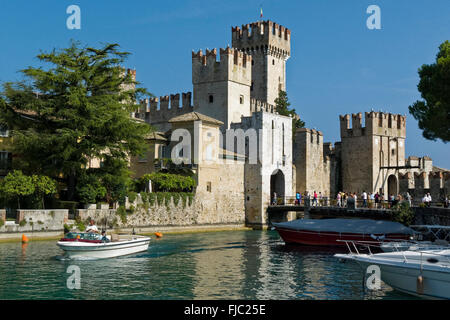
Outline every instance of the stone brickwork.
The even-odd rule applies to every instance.
[[[44,210],[36,210],[17,210],[16,220],[15,223],[9,223],[0,228],[0,232],[7,232],[9,233],[20,232],[63,231],[63,226],[68,220],[68,210],[64,209]]]

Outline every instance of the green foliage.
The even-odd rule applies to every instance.
[[[4,197],[8,200],[17,200],[18,208],[20,208],[20,199],[24,197],[32,195],[35,191],[35,186],[34,186],[32,178],[23,174],[21,170],[15,170],[7,174],[7,175],[1,182],[0,190]]]
[[[409,111],[418,122],[419,128],[423,130],[423,136],[427,139],[434,141],[440,139],[444,142],[450,141],[450,43],[448,40],[440,45],[435,64],[423,65],[419,70],[420,81],[418,85],[418,89],[421,95],[424,100],[415,102],[412,106],[409,106]]]
[[[70,232],[71,228],[72,227],[67,224],[64,224],[63,228],[64,226],[64,234]]]
[[[140,155],[146,151],[147,145],[144,138],[151,130],[149,125],[131,119],[129,114],[137,108],[136,101],[148,94],[145,89],[135,87],[139,84],[131,73],[125,71],[121,66],[130,53],[120,51],[118,44],[107,44],[101,48],[82,47],[79,43],[73,42],[69,48],[39,54],[37,58],[45,67],[29,67],[21,71],[25,78],[22,82],[5,82],[0,97],[0,122],[14,129],[11,133],[14,140],[13,152],[22,155],[17,163],[24,172],[44,174],[56,178],[62,173],[68,188],[68,196],[71,201],[75,196],[77,177],[88,170],[89,159],[99,158],[104,162],[108,158],[117,159],[122,169],[126,169],[128,157]],[[93,188],[86,187],[83,193],[86,200],[92,200]]]
[[[120,201],[123,204],[128,191],[133,189],[133,182],[130,176],[130,172],[128,169],[128,163],[124,160],[111,157],[106,157],[101,168],[97,170],[97,175],[100,177],[102,184],[106,189],[106,199],[108,203]]]
[[[0,227],[2,227],[5,223],[6,222],[2,219],[0,219]]]
[[[160,191],[167,192],[181,192],[192,191],[195,186],[196,186],[196,182],[194,178],[190,176],[185,176],[176,174],[157,172],[153,173],[144,175],[141,179],[141,184],[144,185],[148,184],[148,181],[151,180],[154,188],[156,192]]]
[[[41,175],[34,175],[31,177],[35,188],[35,192],[34,193],[40,200],[42,204],[42,208],[44,208],[45,210],[44,197],[49,195],[54,194],[57,192],[57,188],[56,183],[54,180],[47,176]]]
[[[295,130],[298,128],[304,128],[305,124],[305,122],[300,119],[300,118],[295,111],[295,109],[289,109],[290,103],[288,100],[287,93],[284,91],[280,90],[279,95],[275,100],[276,111],[281,115],[288,116],[292,116],[292,120],[293,138],[295,134]]]
[[[27,222],[25,221],[27,220],[22,220],[19,222],[19,226],[23,227],[24,226],[25,226]]]
[[[137,197],[137,193],[133,191],[132,191],[128,193],[128,199],[130,203],[134,203]]]
[[[78,230],[81,231],[81,232],[86,230],[86,226],[85,225],[82,221],[78,221],[76,224]]]
[[[394,221],[399,222],[405,225],[409,226],[414,220],[414,211],[410,208],[409,203],[410,202],[404,201],[401,202],[397,204],[392,208]]]
[[[181,192],[157,192],[153,193],[140,193],[145,206],[146,203],[150,206],[154,206],[155,203],[158,203],[159,207],[165,204],[168,209],[172,198],[175,206],[179,205],[181,199],[184,209],[188,204],[189,206],[192,204],[194,195],[193,193]]]
[[[116,214],[119,215],[123,224],[126,224],[127,220],[127,212],[124,206],[118,206],[120,207],[116,210]]]
[[[95,203],[102,200],[106,195],[106,188],[102,186],[100,180],[93,174],[83,174],[80,178],[77,185],[76,189],[77,191],[78,197],[82,203],[86,204],[90,204]]]

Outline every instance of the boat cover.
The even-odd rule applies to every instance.
[[[295,230],[303,230],[319,232],[353,233],[354,234],[414,234],[413,230],[397,222],[367,219],[299,219],[288,222],[276,223],[271,223],[277,228],[281,228]]]

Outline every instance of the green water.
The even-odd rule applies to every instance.
[[[30,242],[24,249],[21,243],[0,243],[0,299],[249,299],[253,300],[266,299],[282,300],[295,299],[411,299],[410,296],[400,293],[383,284],[381,290],[364,292],[362,272],[355,263],[342,263],[333,257],[333,252],[319,251],[297,246],[286,246],[275,231],[227,231],[225,232],[166,235],[160,240],[152,239],[148,252],[127,256],[102,260],[72,261],[61,258],[62,252],[56,245],[56,241],[42,241]],[[66,272],[70,265],[78,266],[81,273],[81,289],[68,289],[67,280],[72,275]]]

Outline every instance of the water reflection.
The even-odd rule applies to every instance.
[[[411,297],[396,292],[386,286],[379,292],[364,292],[362,286],[362,272],[355,263],[341,263],[333,257],[334,251],[322,248],[311,248],[299,246],[286,246],[275,231],[266,232],[250,231],[225,232],[173,235],[166,235],[158,241],[152,241],[148,251],[135,255],[102,260],[86,261],[73,261],[61,258],[62,251],[57,247],[55,241],[32,242],[25,247],[18,243],[0,244],[0,299],[251,299],[403,299]],[[71,265],[79,266],[81,273],[81,290],[68,290],[66,283],[69,276],[66,269]]]

